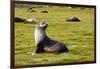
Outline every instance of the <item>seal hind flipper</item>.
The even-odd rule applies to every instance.
[[[43,50],[44,46],[42,44],[38,44],[37,47],[36,51],[34,52],[36,53],[40,53],[44,52],[44,48]]]
[[[45,46],[44,49],[45,52],[60,52],[58,53],[64,52],[68,52],[68,48],[66,47],[64,43],[61,43],[57,42],[56,44],[49,46]]]

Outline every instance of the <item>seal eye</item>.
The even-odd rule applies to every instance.
[[[46,24],[44,23],[43,21],[42,25]]]

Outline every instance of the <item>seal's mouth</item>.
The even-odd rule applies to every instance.
[[[44,31],[48,26],[48,24],[45,24],[44,27]]]
[[[48,27],[48,24],[46,22],[45,26]]]

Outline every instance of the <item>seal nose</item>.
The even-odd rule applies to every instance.
[[[48,26],[47,22],[46,25],[47,26]]]

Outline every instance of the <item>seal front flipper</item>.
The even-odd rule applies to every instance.
[[[44,46],[42,44],[38,44],[37,47],[36,51],[34,52],[36,53],[40,53],[44,52],[44,48],[43,50]]]

